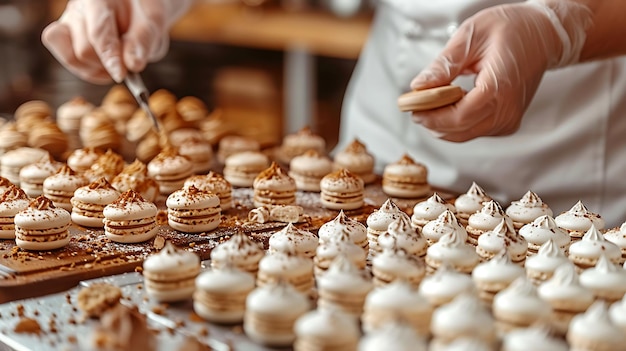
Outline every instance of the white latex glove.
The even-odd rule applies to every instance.
[[[186,10],[193,0],[69,0],[66,9],[60,18],[46,27],[42,34],[42,41],[59,62],[80,78],[93,83],[102,84],[110,83],[112,77],[115,82],[121,82],[129,70],[138,72],[144,69],[147,63],[155,61],[163,57],[167,53],[169,42],[168,32],[171,24]]]
[[[437,58],[412,81],[411,89],[423,89],[450,84],[457,76],[464,74],[476,74],[475,86],[456,104],[434,110],[413,113],[413,121],[431,130],[435,136],[448,141],[460,142],[483,136],[509,135],[518,129],[523,115],[532,99],[546,70],[577,62],[586,39],[586,30],[591,24],[591,13],[587,8],[573,1],[563,0],[551,0],[502,5],[486,9],[467,19],[458,29]]]

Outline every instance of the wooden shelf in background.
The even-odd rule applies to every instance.
[[[215,4],[199,3],[172,28],[172,37],[179,40],[220,43],[248,47],[277,50],[286,50],[292,47],[302,47],[314,54],[339,58],[356,59],[366,39],[369,29],[371,18],[367,16],[342,19],[325,12],[288,12],[279,8],[259,9],[248,8],[242,5],[226,4],[217,5]]]
[[[371,15],[362,15],[350,18],[339,18],[327,12],[313,10],[307,11],[290,12],[278,7],[271,7],[259,9],[247,7],[238,3],[222,4],[199,2],[172,28],[171,39],[204,43],[213,43],[272,50],[288,50],[294,47],[304,48],[312,54],[345,59],[356,59],[366,39],[371,21]],[[51,18],[56,20],[64,8],[67,1],[55,0],[50,2]]]

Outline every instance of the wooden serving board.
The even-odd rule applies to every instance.
[[[161,223],[157,237],[147,242],[136,244],[124,244],[111,242],[106,238],[102,229],[89,229],[73,225],[70,230],[71,238],[69,245],[59,250],[40,252],[30,252],[19,249],[12,240],[0,240],[0,303],[19,299],[44,295],[69,289],[84,280],[132,271],[141,266],[146,257],[159,249],[165,239],[179,247],[183,247],[199,255],[202,260],[208,260],[212,249],[238,231],[243,230],[267,249],[269,237],[276,231],[281,229],[287,224],[278,222],[260,224],[247,222],[248,213],[253,207],[252,201],[253,191],[249,188],[235,188],[233,192],[234,207],[222,213],[222,222],[216,230],[206,233],[193,234],[181,233],[167,226],[164,198],[156,203],[160,210],[158,217]],[[318,193],[297,192],[296,204],[303,207],[306,220],[296,226],[316,233],[320,226],[335,217],[339,212],[326,209],[321,206]],[[373,185],[367,186],[365,194],[366,205],[359,210],[346,212],[348,215],[364,223],[369,215],[379,207],[388,197],[383,193],[379,182]],[[402,209],[410,214],[415,203],[425,199],[397,199],[392,200]],[[451,194],[440,193],[443,197],[451,198]]]

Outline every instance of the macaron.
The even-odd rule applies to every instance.
[[[257,274],[257,286],[262,286],[267,284],[272,281],[277,281],[281,280],[286,283],[290,284],[298,291],[304,294],[308,295],[311,291],[314,285],[313,266],[313,260],[299,255],[293,252],[278,251],[280,252],[268,253],[259,261],[259,270]]]
[[[548,280],[540,285],[537,290],[539,297],[549,303],[552,308],[552,327],[558,334],[562,335],[566,334],[572,319],[575,315],[585,312],[594,301],[595,297],[592,291],[580,284],[579,277],[574,266],[570,265],[564,265],[556,269],[553,276]]]
[[[34,125],[40,122],[50,120],[53,114],[51,106],[46,102],[39,100],[30,100],[20,105],[15,111],[14,116],[19,131],[26,133],[32,129]]]
[[[75,171],[80,173],[84,172],[90,168],[102,154],[102,153],[99,149],[91,148],[86,147],[86,148],[77,149],[71,152],[67,160],[67,165]]]
[[[143,273],[146,291],[149,297],[161,302],[169,302],[185,300],[191,298],[195,290],[195,280],[200,272],[200,258],[194,253],[177,248],[168,241],[164,247],[157,253],[149,255],[145,260],[143,264]]]
[[[142,162],[148,163],[158,155],[162,151],[161,138],[159,134],[155,130],[150,130],[148,134],[139,141],[136,146],[135,153],[136,158]]]
[[[480,210],[469,216],[467,223],[466,229],[468,236],[467,240],[469,244],[476,246],[480,235],[488,231],[492,231],[502,220],[504,218],[508,218],[499,203],[493,200],[485,202]]]
[[[483,234],[478,239],[478,243],[476,247],[476,251],[483,260],[488,260],[504,248],[506,248],[513,262],[523,266],[527,256],[528,245],[526,241],[523,237],[516,233],[511,221],[507,218],[502,218],[499,224],[494,229]]]
[[[97,180],[85,186],[76,189],[73,196],[70,201],[73,207],[71,214],[72,222],[78,225],[89,227],[98,227],[102,228],[104,225],[104,216],[103,211],[105,207],[119,198],[120,193],[115,189],[111,185],[103,176]]]
[[[303,191],[320,192],[320,182],[322,178],[333,171],[333,162],[327,157],[315,150],[308,150],[302,154],[292,158],[289,164],[289,176],[293,178],[298,189]]]
[[[557,226],[555,220],[549,215],[542,215],[533,221],[522,226],[518,231],[521,236],[528,242],[528,255],[530,256],[536,254],[542,245],[546,243],[549,240],[553,240],[556,245],[564,252],[568,251],[571,241],[568,232]]]
[[[493,318],[478,298],[473,293],[463,293],[453,299],[451,302],[440,307],[434,311],[431,322],[431,329],[433,336],[430,344],[431,350],[441,350],[456,340],[464,338],[474,338],[482,341],[489,345],[494,349],[498,341],[496,327]]]
[[[626,313],[624,313],[626,308],[626,294],[621,300],[614,303],[610,306],[609,311],[610,318],[613,323],[619,327],[624,331],[626,331]]]
[[[211,192],[215,194],[219,197],[221,210],[224,211],[232,208],[232,186],[222,175],[216,172],[211,171],[205,175],[197,175],[189,177],[184,183],[184,187],[188,187],[191,185],[195,186],[199,190]]]
[[[258,151],[248,151],[236,153],[230,156],[225,160],[224,172],[224,177],[231,185],[238,187],[252,187],[255,179],[258,175],[270,165],[269,158],[264,154]]]
[[[162,195],[168,195],[177,190],[182,188],[186,179],[193,174],[193,164],[187,157],[180,155],[176,149],[171,148],[167,148],[162,151],[153,159],[148,164],[148,174],[156,180],[159,185],[159,190]]]
[[[419,229],[412,227],[409,217],[402,214],[400,217],[389,224],[387,231],[377,237],[378,247],[381,251],[385,249],[395,247],[404,251],[411,255],[422,258],[426,256],[428,247],[428,240],[422,236]]]
[[[198,98],[194,96],[185,96],[177,101],[176,106],[177,111],[185,121],[194,122],[202,120],[209,115],[208,109],[206,105],[203,101]]]
[[[58,126],[54,121],[48,120],[44,120],[34,125],[28,132],[28,144],[33,147],[42,149],[47,151],[54,157],[59,158],[63,157],[64,153],[67,151],[69,143],[68,137]]]
[[[370,214],[366,219],[367,229],[367,234],[370,245],[370,250],[374,253],[380,251],[378,247],[378,240],[379,236],[387,232],[389,225],[394,221],[401,217],[408,217],[391,199],[387,199],[381,206],[381,207]]]
[[[242,231],[238,231],[227,240],[221,243],[211,251],[211,266],[217,269],[230,265],[252,274],[256,277],[258,270],[259,262],[265,255],[264,251],[261,245],[251,239]]]
[[[56,161],[50,156],[41,158],[38,162],[27,165],[20,169],[19,175],[20,183],[19,181],[20,186],[26,193],[29,197],[34,198],[43,194],[43,183],[46,178],[56,173],[62,165],[62,163]]]
[[[211,231],[218,227],[221,221],[221,211],[219,197],[213,193],[200,190],[192,185],[173,192],[167,198],[166,203],[168,215],[168,223],[170,227],[181,232],[192,233],[198,233]]]
[[[622,350],[626,341],[626,336],[621,328],[614,323],[610,318],[606,302],[602,301],[597,301],[584,312],[575,316],[570,324],[566,338],[571,350]]]
[[[626,260],[626,221],[621,226],[617,228],[613,228],[605,232],[604,235],[605,239],[617,245],[621,250],[622,254],[622,258],[620,262],[622,265]]]
[[[367,227],[358,221],[358,220],[348,217],[342,209],[334,219],[323,224],[318,230],[319,243],[322,244],[329,241],[333,238],[345,232],[355,244],[363,248],[366,253],[369,249],[369,243],[367,235]]]
[[[341,169],[323,177],[320,183],[321,192],[320,197],[322,206],[332,210],[355,210],[361,208],[364,204],[364,181],[358,176],[346,169]]]
[[[4,192],[0,198],[0,239],[15,239],[15,229],[14,218],[17,213],[26,209],[29,205],[31,201],[23,190],[13,185],[9,189]]]
[[[359,343],[358,351],[374,351],[386,349],[400,351],[427,351],[427,340],[421,336],[405,321],[395,321],[385,324],[381,329],[366,335]]]
[[[12,183],[18,186],[20,185],[19,173],[22,168],[30,164],[35,163],[44,157],[48,157],[49,153],[46,151],[41,149],[28,147],[21,147],[10,151],[9,151],[0,156],[0,176],[1,176],[7,179]]]
[[[331,264],[329,268],[324,274],[317,277],[318,301],[318,307],[323,308],[336,309],[354,317],[359,318],[363,312],[363,307],[367,294],[372,290],[373,286],[372,282],[366,277],[363,271],[358,269],[345,255],[339,255]]]
[[[296,320],[306,313],[310,308],[310,304],[307,296],[297,291],[289,284],[282,282],[273,282],[257,288],[248,295],[246,301],[246,311],[244,317],[243,329],[248,337],[254,342],[269,346],[282,347],[292,345],[296,338],[294,327]]]
[[[591,227],[593,225],[599,230],[603,230],[605,225],[605,221],[599,214],[589,211],[581,201],[578,201],[572,208],[558,215],[554,218],[557,226],[567,231],[572,239],[572,242],[579,241]]]
[[[468,235],[465,229],[460,223],[453,212],[449,210],[444,210],[436,219],[428,222],[422,228],[421,233],[431,245],[439,241],[441,237],[452,232],[456,232],[461,237],[468,238]]]
[[[25,250],[39,251],[54,250],[65,246],[70,242],[69,229],[71,222],[70,214],[65,210],[54,206],[52,201],[43,196],[40,196],[32,200],[27,208],[17,213],[14,218],[15,228],[15,239],[17,246]]]
[[[110,204],[106,205],[103,210],[104,220],[103,219],[105,236],[112,241],[122,243],[134,243],[143,242],[152,239],[157,233],[158,229],[156,223],[157,208],[155,204],[147,201],[142,198],[140,194],[131,189],[121,194],[119,198]]]
[[[202,131],[196,128],[182,128],[171,131],[168,135],[168,139],[169,143],[173,146],[178,147],[186,141],[191,140],[199,140],[206,141],[203,136]]]
[[[426,274],[426,269],[423,260],[416,257],[408,255],[405,251],[395,248],[385,249],[373,258],[372,263],[372,267],[373,281],[376,286],[382,286],[398,279],[405,280],[416,286],[418,286]]]
[[[612,303],[622,299],[626,292],[626,270],[612,262],[606,255],[601,255],[597,263],[594,267],[584,270],[580,275],[580,281],[581,285],[591,290],[594,294],[596,298]]]
[[[255,152],[260,151],[261,146],[260,146],[259,142],[253,139],[246,137],[231,135],[230,136],[226,136],[220,139],[218,147],[217,158],[220,163],[224,163],[227,158],[232,155],[243,152]]]
[[[46,178],[43,183],[43,194],[52,201],[56,207],[62,208],[70,212],[72,211],[71,199],[77,189],[88,184],[88,180],[80,174],[78,174],[67,165],[63,165],[56,173]]]
[[[324,154],[326,150],[326,143],[323,137],[313,132],[310,127],[306,126],[295,133],[286,135],[283,139],[282,144],[277,151],[277,155],[280,161],[285,164],[289,164],[293,159],[311,150],[320,155]]]
[[[515,280],[520,277],[524,276],[525,272],[524,268],[512,262],[507,250],[503,250],[487,261],[479,264],[472,271],[471,276],[476,288],[479,297],[486,305],[490,307],[495,295],[506,288]]]
[[[620,262],[622,257],[621,250],[617,245],[605,239],[599,229],[592,224],[582,238],[572,243],[569,248],[568,258],[575,264],[582,269],[586,269],[595,266],[601,256],[604,255],[616,265]]]
[[[467,192],[460,195],[455,199],[454,203],[456,210],[456,214],[459,221],[463,226],[467,225],[467,221],[472,214],[482,209],[484,202],[492,201],[492,198],[487,194],[483,188],[479,186],[476,182],[472,182],[472,184],[467,191]]]
[[[420,294],[416,288],[411,284],[404,280],[397,280],[384,286],[376,288],[369,292],[365,300],[364,309],[361,319],[363,330],[368,334],[383,328],[385,324],[398,320],[403,320],[410,324],[419,335],[426,336],[430,335],[430,324],[432,315],[434,308],[424,296]]]
[[[213,150],[211,145],[203,138],[188,138],[177,146],[179,151],[179,154],[188,158],[192,164],[192,173],[197,174],[209,172],[213,162]]]
[[[319,308],[303,315],[297,320],[294,326],[296,337],[293,347],[294,351],[321,350],[356,350],[360,336],[360,332],[358,324],[356,320],[338,310]]]
[[[296,132],[284,136],[282,145],[280,147],[281,162],[288,163],[294,158],[303,154],[309,150],[313,150],[322,156],[326,150],[326,141],[319,135],[313,132],[310,126],[305,126]]]
[[[474,284],[471,277],[467,274],[459,272],[455,270],[447,264],[443,264],[434,274],[424,277],[419,287],[419,293],[435,308],[450,302],[463,293],[474,293]]]
[[[28,144],[28,138],[26,134],[18,131],[15,122],[5,122],[0,129],[0,152],[3,154],[9,151],[22,147],[26,147]]]
[[[334,260],[341,255],[345,255],[357,268],[362,269],[366,267],[366,252],[359,246],[355,244],[350,237],[349,234],[344,232],[334,237],[318,246],[314,260],[315,266],[314,271],[317,276],[324,274]]]
[[[568,351],[570,350],[566,342],[559,338],[550,335],[548,330],[539,326],[531,326],[530,328],[520,329],[509,332],[504,336],[502,346],[502,351],[524,351],[528,350],[547,351]]]
[[[193,307],[196,314],[208,321],[216,323],[241,323],[243,320],[247,295],[255,288],[255,281],[254,276],[233,267],[225,267],[220,269],[212,269],[201,273],[196,279],[196,290],[193,295]]]
[[[103,107],[97,107],[82,117],[79,133],[80,141],[84,147],[91,147],[106,150],[106,149],[119,150],[122,143],[122,137],[119,133],[115,123],[107,113]],[[117,124],[120,126],[127,126],[124,124]],[[129,127],[129,129],[134,129]]]
[[[276,162],[272,162],[271,166],[258,174],[253,183],[254,195],[253,200],[255,207],[260,207],[270,205],[290,205],[295,204],[296,183]]]
[[[465,273],[470,274],[476,265],[480,264],[480,257],[476,252],[475,248],[469,244],[456,232],[451,232],[441,237],[438,242],[428,247],[425,261],[428,266],[428,271],[433,272],[437,270],[442,264],[446,263],[458,271]]]
[[[539,321],[550,321],[551,313],[552,312],[550,304],[539,297],[536,288],[532,282],[525,277],[520,277],[515,280],[505,289],[496,294],[494,298],[492,307],[494,316],[497,321],[498,328],[502,334],[515,329],[528,327]]]
[[[112,180],[111,185],[120,192],[124,192],[131,189],[141,194],[144,199],[151,202],[155,202],[160,194],[159,185],[154,178],[148,175],[148,170],[146,164],[137,159],[135,161],[124,167],[121,173],[117,174]]]
[[[122,172],[125,164],[123,157],[119,154],[110,149],[109,149],[97,159],[84,174],[91,182],[95,181],[101,177],[103,177],[109,182],[111,182],[115,176]]]
[[[431,110],[439,108],[456,103],[458,101],[464,96],[464,92],[459,86],[451,85],[442,86],[428,89],[416,90],[402,94],[398,99],[397,103],[401,111],[406,112],[417,112]]]
[[[60,129],[67,134],[76,134],[80,128],[80,119],[96,107],[81,96],[77,96],[59,106],[56,113],[56,121]]]
[[[419,202],[414,205],[411,217],[411,222],[414,227],[421,229],[429,222],[436,219],[438,216],[446,210],[449,210],[453,213],[457,211],[453,204],[446,201],[436,192],[427,199]]]
[[[428,171],[425,165],[417,162],[407,154],[404,154],[401,159],[396,162],[387,165],[383,170],[382,188],[385,193],[390,196],[402,198],[419,198],[430,194],[431,188],[427,180]]]
[[[290,222],[282,229],[271,235],[269,239],[269,252],[293,252],[300,256],[312,259],[316,255],[316,250],[319,245],[318,237],[314,234],[306,230],[298,228]]]
[[[512,201],[510,205],[506,209],[506,213],[512,220],[515,228],[519,229],[523,226],[532,222],[539,217],[544,216],[553,216],[553,211],[537,194],[529,190],[524,194],[522,198],[517,201]]]
[[[365,145],[357,139],[354,139],[347,147],[337,153],[334,158],[334,169],[346,169],[359,177],[363,180],[364,184],[368,184],[372,183],[376,180],[376,176],[374,172],[374,167],[375,161],[373,155],[369,153]]]
[[[0,176],[0,195],[11,188],[12,188],[16,186],[12,183],[6,178]]]
[[[565,254],[556,244],[551,238],[547,242],[542,245],[536,255],[528,257],[525,263],[526,274],[528,278],[535,283],[539,284],[551,278],[557,268],[563,265],[572,265],[572,263]]]

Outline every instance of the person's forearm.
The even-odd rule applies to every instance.
[[[587,31],[587,37],[580,56],[580,62],[588,61],[626,54],[626,1],[622,0],[569,0],[583,3],[588,6],[592,13],[592,24]]]

